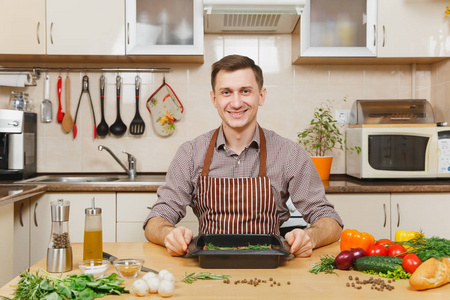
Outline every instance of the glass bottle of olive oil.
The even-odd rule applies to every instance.
[[[102,227],[102,216],[101,218],[102,209],[95,206],[95,197],[92,200],[92,208],[85,208],[85,228],[84,232],[83,255],[83,260],[102,259],[103,255]]]

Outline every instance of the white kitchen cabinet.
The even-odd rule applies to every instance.
[[[157,193],[131,193],[119,192],[117,195],[117,242],[143,242],[147,241],[144,234],[143,223],[151,209],[153,205],[157,200]],[[192,230],[194,235],[198,235],[198,222],[196,217],[191,208],[188,208],[186,216],[176,226],[183,226]]]
[[[102,209],[102,230],[103,242],[116,242],[116,229],[116,193],[112,192],[97,193],[58,193],[47,193],[42,197],[45,197],[49,204],[49,212],[50,210],[50,202],[60,199],[70,201],[69,220],[69,234],[71,243],[83,242],[84,238],[85,209],[92,207],[92,199],[95,198],[95,206]],[[49,230],[47,241],[48,246],[48,239],[51,235]],[[48,218],[51,222],[51,217]]]
[[[164,1],[156,0],[126,0],[126,55],[203,55],[203,2],[200,0],[168,0]]]
[[[35,196],[30,199],[30,206],[29,210],[30,222],[30,234],[29,238],[30,242],[30,267],[36,263],[47,255],[47,250],[49,243],[51,231],[51,207],[50,203],[52,200],[45,194],[43,195]]]
[[[14,244],[14,203],[1,206],[0,211],[0,241],[1,239],[0,248],[0,264],[1,268],[0,277],[0,286],[4,286],[8,282],[15,276],[13,276],[14,260],[12,259],[14,256],[14,247],[10,246]]]
[[[361,232],[366,232],[372,234],[377,239],[386,238],[390,238],[391,231],[390,208],[390,193],[381,193],[379,194],[327,194],[327,198],[334,206],[344,223],[344,228],[355,229]]]
[[[445,5],[440,1],[400,1],[378,0],[378,57],[445,57],[450,55],[450,28],[448,24],[448,18],[445,17]]]
[[[46,0],[47,6],[47,55],[125,55],[125,7],[124,0],[98,0],[94,1],[84,0],[74,1],[62,0]]]
[[[294,33],[293,40],[293,44],[299,43],[301,45],[293,45],[294,49],[299,46],[300,50],[293,58],[295,59],[299,54],[302,57],[376,57],[376,44],[377,0],[358,1],[348,0],[339,1],[319,0],[306,0],[304,9],[301,15],[300,21]]]
[[[391,229],[392,227],[391,237],[394,237],[397,230],[416,231],[422,231],[426,237],[437,236],[443,238],[450,239],[450,219],[447,214],[450,210],[450,193],[393,193],[391,196]]]
[[[23,199],[25,200],[18,201],[14,203],[14,240],[13,247],[14,251],[13,258],[13,266],[14,264],[13,273],[14,277],[18,275],[29,268],[30,264],[30,199]]]
[[[0,0],[0,54],[46,54],[46,38],[45,31],[46,27],[45,16],[45,0],[24,0],[18,1]]]

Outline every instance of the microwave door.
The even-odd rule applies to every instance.
[[[368,161],[371,168],[381,171],[416,172],[422,172],[426,171],[427,151],[430,140],[430,138],[428,137],[402,134],[385,134],[381,135],[368,135]]]

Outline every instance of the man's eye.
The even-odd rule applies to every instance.
[[[243,95],[244,94],[246,94],[250,93],[250,90],[246,89],[244,90],[242,90]]]
[[[223,95],[227,95],[231,93],[228,91],[223,91],[222,93]]]

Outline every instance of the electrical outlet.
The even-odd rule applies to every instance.
[[[335,113],[335,118],[337,122],[337,123],[342,124],[348,124],[349,122],[349,120],[350,110],[336,110]]]

